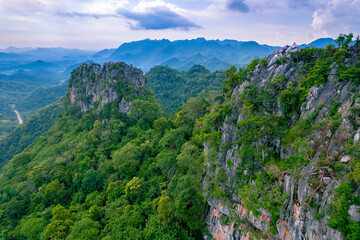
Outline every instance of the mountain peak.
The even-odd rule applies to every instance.
[[[119,109],[118,111],[128,114],[131,101],[134,97],[144,94],[144,90],[147,89],[147,83],[142,71],[138,68],[136,68],[123,62],[107,62],[102,66],[95,63],[83,64],[74,70],[69,81],[69,93],[68,95],[71,105],[80,107],[81,111],[84,112],[92,108],[97,108],[97,110],[101,110],[107,103],[113,103],[114,107]]]

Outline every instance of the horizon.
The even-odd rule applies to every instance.
[[[122,45],[126,43],[137,42],[146,40],[155,41],[169,40],[171,42],[180,41],[184,41],[188,40],[188,41],[200,39],[204,38],[207,41],[227,41],[248,42],[255,42],[260,45],[264,46],[277,47],[282,47],[287,45],[291,45],[295,43],[298,45],[309,44],[317,40],[322,39],[337,39],[335,38],[327,37],[319,38],[315,39],[310,42],[296,43],[298,42],[288,43],[284,45],[273,45],[266,43],[261,43],[253,40],[245,41],[234,39],[207,39],[204,37],[196,37],[198,38],[186,39],[178,39],[172,40],[164,38],[162,39],[152,39],[148,38],[137,40],[126,42],[121,43],[118,45],[114,47],[106,48],[94,49],[74,48],[70,48],[59,46],[52,46],[48,47],[38,46],[31,47],[33,46],[26,46],[22,47],[14,46],[9,46],[4,48],[0,48],[0,52],[4,50],[7,50],[11,48],[22,49],[30,49],[24,51],[29,51],[39,49],[61,49],[59,48],[70,50],[92,51],[97,52],[105,50],[116,49],[120,47]]]
[[[0,32],[2,39],[0,46],[1,50],[12,45],[21,48],[29,47],[38,48],[61,47],[71,49],[97,50],[115,48],[123,43],[147,39],[168,39],[172,41],[176,40],[195,39],[200,36],[209,39],[233,39],[239,41],[255,41],[259,43],[274,46],[283,46],[295,42],[299,44],[311,42],[319,38],[335,38],[341,33],[346,34],[352,32],[355,36],[360,34],[358,26],[360,25],[360,0],[319,0],[315,1],[303,0],[264,0],[151,0],[65,0],[61,2],[53,0],[0,0]]]

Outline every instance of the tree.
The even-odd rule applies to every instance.
[[[238,72],[236,67],[233,64],[230,69],[226,70],[225,74],[227,78],[227,79],[224,80],[224,82],[230,89],[234,89],[240,82],[240,76]]]
[[[44,196],[44,200],[45,204],[49,204],[49,205],[53,203],[57,204],[58,203],[62,203],[62,202],[66,195],[67,193],[64,184],[62,183],[57,179],[56,179],[50,183],[46,186]]]
[[[166,190],[164,190],[161,192],[161,196],[158,205],[157,210],[159,218],[160,221],[163,226],[168,227],[172,221],[173,217],[173,213],[170,208],[170,205],[172,202],[170,197],[166,195]]]
[[[345,34],[339,34],[338,38],[334,41],[338,44],[338,46],[344,49],[346,49],[347,48],[349,43],[351,42],[353,37],[353,33],[351,33],[347,35]]]
[[[93,169],[89,169],[85,174],[81,187],[82,191],[86,193],[90,193],[96,190],[101,190],[101,189],[103,185],[103,178],[101,174]]]
[[[135,177],[127,183],[125,187],[125,196],[130,202],[134,202],[142,198],[142,188],[143,180],[138,178],[139,177]]]
[[[33,217],[29,217],[27,218],[23,218],[20,223],[20,231],[21,235],[25,236],[27,239],[31,240],[35,240],[40,238],[40,235],[44,228],[47,226],[48,222],[47,220],[43,218]]]
[[[91,220],[92,219],[87,218],[83,218],[82,220],[75,222],[74,226],[73,226],[69,235],[66,239],[67,240],[80,240],[84,239],[91,240],[100,239],[99,235],[101,226],[99,222]]]
[[[59,204],[51,211],[53,216],[50,224],[47,225],[43,233],[42,238],[43,240],[47,240],[49,239],[54,240],[58,240],[65,239],[67,236],[73,223],[72,217],[69,211]]]
[[[158,118],[159,118],[161,112],[161,108],[159,104],[157,103],[155,99],[153,99],[153,102],[143,100],[139,99],[135,99],[132,103],[130,108],[131,110],[129,115],[132,120],[137,121],[137,125],[141,127],[143,129],[147,129],[151,127],[154,121]]]

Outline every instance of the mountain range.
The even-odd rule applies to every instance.
[[[0,72],[9,71],[9,69],[23,69],[25,65],[41,60],[41,61],[56,64],[56,71],[65,71],[68,77],[70,73],[69,68],[73,69],[84,62],[96,62],[103,63],[109,61],[124,61],[142,69],[145,73],[156,65],[168,66],[182,71],[186,71],[192,66],[196,64],[202,65],[212,71],[228,69],[232,65],[239,67],[245,67],[253,58],[262,58],[273,52],[279,46],[272,46],[264,44],[260,44],[254,41],[220,40],[207,40],[203,38],[171,41],[166,39],[158,40],[145,39],[121,44],[118,48],[106,49],[99,51],[59,48],[21,48],[11,47],[0,50]],[[320,38],[308,44],[304,44],[300,45],[301,48],[310,47],[322,48],[330,44],[336,45],[334,39],[330,38]],[[54,68],[54,64],[50,67]]]
[[[207,40],[203,38],[172,41],[166,39],[158,40],[147,39],[122,44],[118,48],[96,51],[60,48],[21,48],[11,47],[0,50],[0,139],[17,125],[12,108],[20,108],[30,95],[35,92],[42,93],[40,89],[58,85],[67,81],[73,69],[84,63],[98,63],[123,61],[140,68],[145,72],[159,65],[179,70],[181,75],[195,65],[199,64],[212,71],[229,69],[232,64],[238,67],[245,67],[253,58],[263,58],[275,50],[277,46],[262,45],[253,41],[245,42],[233,40]],[[302,46],[302,48],[310,46],[321,48],[330,44],[336,44],[332,38],[323,38]],[[20,114],[26,119],[38,110],[32,107],[29,113],[26,108]],[[55,92],[57,97],[64,93],[64,88],[55,88],[48,91]],[[171,107],[172,110],[180,106],[183,101],[178,98],[179,102]],[[50,103],[40,100],[36,107],[45,106],[41,103]],[[218,81],[215,88],[219,87]],[[179,95],[175,94],[175,98]]]

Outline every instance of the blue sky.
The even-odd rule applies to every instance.
[[[153,39],[159,39],[166,38],[172,40],[202,37],[209,39],[234,39],[242,41],[248,41],[253,40],[263,44],[278,45],[297,43],[307,43],[321,37],[336,37],[340,33],[347,33],[352,32],[356,35],[360,34],[360,0],[320,0],[316,1],[304,0],[61,0],[0,0],[0,48],[5,48],[9,46],[24,47],[63,47],[87,49],[93,49],[114,48],[125,42],[148,38]]]

